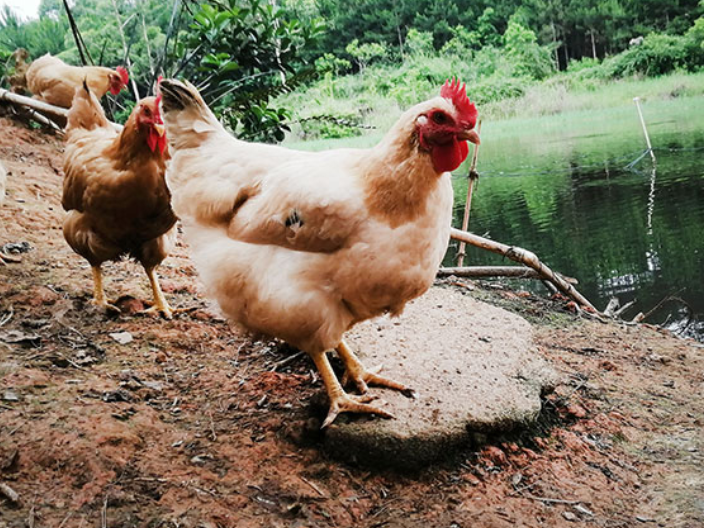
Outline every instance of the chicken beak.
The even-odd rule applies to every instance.
[[[480,145],[480,138],[478,132],[475,130],[464,130],[457,135],[458,140],[464,140],[472,142],[476,145]]]
[[[165,132],[165,126],[162,124],[154,123],[153,126],[154,129],[160,137],[163,137]]]

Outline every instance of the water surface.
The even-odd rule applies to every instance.
[[[555,270],[579,279],[578,289],[601,310],[614,295],[623,303],[636,299],[636,305],[626,316],[650,310],[670,294],[683,300],[667,302],[649,321],[684,327],[692,314],[704,314],[704,97],[643,103],[643,110],[657,159],[655,165],[648,156],[630,170],[625,167],[643,152],[645,143],[634,103],[614,109],[576,113],[538,119],[516,120],[484,124],[479,165],[481,178],[473,198],[470,231],[531,250]],[[455,225],[460,226],[467,186],[466,167],[458,169],[455,179],[456,204]],[[505,263],[501,257],[471,247],[466,262],[473,265]],[[694,322],[686,330],[704,339],[704,325]],[[444,264],[453,264],[455,252],[452,246]],[[542,288],[539,282],[525,282],[523,287]]]

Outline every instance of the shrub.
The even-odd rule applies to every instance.
[[[642,44],[634,46],[615,56],[604,61],[604,67],[609,77],[624,77],[639,74],[647,76],[655,76],[669,73],[678,69],[687,69],[688,63],[688,39],[684,37],[660,34],[649,34],[644,40]]]

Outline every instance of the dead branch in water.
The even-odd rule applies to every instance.
[[[452,276],[470,278],[495,277],[525,278],[530,279],[543,279],[542,275],[532,268],[521,266],[471,266],[467,267],[448,267],[440,268],[437,275],[440,277]],[[578,284],[577,280],[571,277],[561,276],[565,281],[571,284]]]
[[[538,273],[540,277],[552,283],[557,287],[559,291],[568,296],[580,305],[596,312],[596,308],[568,282],[561,276],[553,271],[543,263],[539,259],[534,253],[519,247],[511,246],[498,242],[464,231],[453,228],[451,230],[451,237],[455,239],[466,243],[504,256],[512,260],[523,264],[533,269]]]

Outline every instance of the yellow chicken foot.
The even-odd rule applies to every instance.
[[[92,266],[92,270],[94,286],[94,297],[91,301],[91,303],[108,313],[112,312],[117,313],[121,313],[121,310],[116,306],[107,301],[105,297],[102,278],[102,274],[100,266]]]
[[[413,397],[414,393],[412,389],[391,379],[380,376],[375,372],[381,371],[381,367],[372,371],[367,370],[343,339],[336,349],[336,350],[346,369],[342,384],[346,384],[348,380],[353,381],[360,393],[365,394],[368,389],[368,385],[380,386],[400,391],[407,397]]]
[[[172,319],[173,315],[173,311],[169,305],[162,291],[154,268],[145,268],[148,277],[152,288],[154,302],[153,306],[141,312],[144,314],[161,313],[166,319]]]
[[[336,377],[328,360],[325,352],[311,354],[314,361],[324,383],[330,400],[330,406],[328,414],[321,428],[325,428],[331,424],[340,413],[348,412],[374,414],[386,418],[393,418],[393,415],[382,409],[366,403],[375,398],[368,396],[353,396],[346,394]]]

